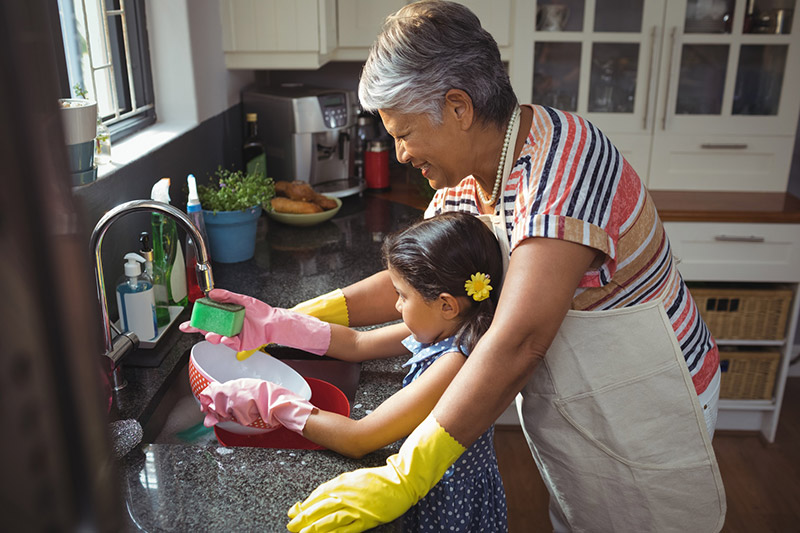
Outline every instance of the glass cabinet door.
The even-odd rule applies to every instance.
[[[646,129],[655,89],[652,79],[655,69],[659,30],[663,22],[663,2],[650,0],[538,0],[536,4],[536,29],[534,33],[532,103],[545,105],[580,114],[607,130],[625,131]]]
[[[668,2],[662,60],[663,96],[660,126],[664,131],[690,131],[696,133],[729,133],[745,126],[753,128],[755,118],[764,121],[763,131],[792,134],[797,125],[781,119],[781,103],[787,78],[797,80],[798,66],[788,63],[789,44],[797,37],[791,34],[796,0],[683,0]]]

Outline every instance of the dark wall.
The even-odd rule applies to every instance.
[[[237,105],[224,112],[207,120],[181,136],[147,155],[88,185],[73,188],[73,194],[82,212],[87,234],[91,234],[92,229],[106,211],[126,201],[149,198],[153,184],[163,177],[171,177],[170,197],[172,205],[185,211],[187,197],[186,178],[189,173],[193,173],[200,183],[206,183],[209,177],[218,166],[240,168],[241,162],[242,126],[241,106]],[[104,273],[111,314],[115,316],[116,301],[113,296],[113,287],[122,273],[123,257],[126,253],[139,250],[138,236],[141,231],[150,231],[149,215],[135,212],[118,220],[108,230],[102,244]],[[88,249],[87,241],[87,250],[93,258],[93,251]]]

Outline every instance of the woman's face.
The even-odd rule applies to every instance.
[[[438,298],[432,301],[426,301],[419,292],[415,289],[393,269],[389,268],[389,273],[398,296],[395,306],[397,310],[401,315],[404,322],[418,342],[425,343],[431,343],[444,339],[451,335],[452,324],[446,321],[442,315],[440,302]]]
[[[465,138],[458,124],[445,113],[443,123],[437,126],[432,124],[427,115],[421,114],[407,114],[390,110],[379,110],[386,130],[395,140],[395,146],[398,163],[408,163],[421,170],[422,174],[434,189],[456,186],[463,178],[471,174],[464,156]]]

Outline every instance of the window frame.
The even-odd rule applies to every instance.
[[[152,71],[150,58],[145,5],[145,0],[115,0],[125,8],[125,20],[129,55],[126,61],[122,61],[123,54],[121,48],[125,46],[122,37],[114,25],[108,24],[109,47],[111,51],[114,68],[114,85],[118,94],[125,94],[128,84],[128,75],[133,79],[130,83],[136,97],[137,108],[151,106],[132,115],[106,125],[110,129],[112,143],[117,142],[156,122],[156,113]],[[56,45],[56,58],[58,62],[58,75],[60,92],[65,99],[71,97],[71,87],[68,70],[66,52],[60,17],[58,0],[50,0],[54,14],[53,22]],[[108,4],[110,0],[101,0],[107,11],[114,11]],[[83,0],[71,0],[78,3]]]

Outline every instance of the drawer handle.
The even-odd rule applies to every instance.
[[[765,242],[765,238],[757,236],[740,236],[722,235],[718,235],[714,237],[714,241],[733,242],[739,242],[760,243]]]
[[[728,150],[745,150],[748,148],[748,144],[740,143],[704,143],[700,145],[701,149]]]

